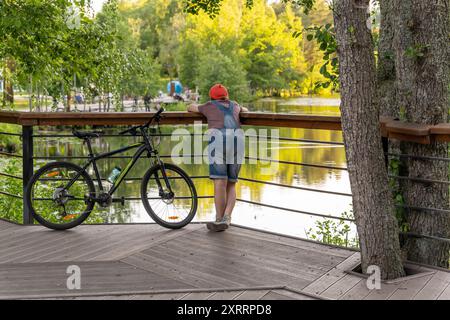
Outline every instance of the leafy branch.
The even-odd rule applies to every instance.
[[[329,88],[331,85],[334,91],[338,90],[339,84],[339,63],[337,55],[337,46],[335,30],[331,24],[327,24],[324,26],[316,26],[304,29],[304,31],[296,31],[292,34],[295,39],[305,32],[308,33],[306,37],[308,41],[316,41],[319,46],[319,49],[324,53],[323,58],[324,63],[320,68],[320,74],[328,81],[317,81],[315,85],[315,89],[322,88]]]

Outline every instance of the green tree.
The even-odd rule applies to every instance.
[[[246,101],[249,97],[249,90],[244,70],[237,60],[234,60],[224,54],[218,49],[211,48],[204,54],[203,54],[199,63],[198,77],[196,80],[196,84],[201,92],[203,93],[203,100],[208,99],[207,94],[212,86],[217,83],[221,83],[227,87],[228,87],[230,94],[230,98],[239,101]]]
[[[186,38],[180,46],[177,53],[177,58],[178,70],[179,78],[181,82],[189,87],[194,88],[196,85],[196,81],[199,77],[198,71],[199,61],[202,51],[203,50],[201,44],[197,39],[191,38]]]
[[[92,43],[83,38],[91,22],[86,13],[87,1],[73,1],[63,0],[51,1],[47,0],[25,1],[0,1],[0,59],[4,67],[10,71],[16,73],[16,79],[28,85],[34,77],[36,81],[46,78],[50,78],[64,70],[75,70],[83,61],[84,55],[80,49],[85,44],[87,49]]]
[[[242,0],[225,0],[220,14],[214,19],[209,19],[207,13],[200,13],[196,16],[188,16],[179,38],[180,43],[177,60],[180,78],[184,83],[193,84],[193,79],[198,78],[199,61],[203,61],[201,55],[205,54],[212,48],[219,51],[242,65],[253,94],[272,95],[280,95],[282,91],[298,90],[306,72],[306,67],[302,51],[302,36],[294,40],[291,36],[293,31],[302,28],[301,19],[295,15],[290,6],[285,6],[278,17],[272,8],[263,0],[256,0],[252,8],[244,9]]]
[[[290,89],[291,85],[296,86],[301,79],[303,74],[306,70],[304,59],[301,49],[301,36],[294,40],[291,36],[293,30],[302,28],[301,20],[293,14],[290,6],[286,6],[278,19],[272,7],[268,6],[263,0],[257,0],[254,4],[251,10],[247,10],[243,15],[242,20],[242,35],[241,54],[251,87],[254,91],[261,90],[266,94],[271,95],[273,90],[278,94],[283,89]]]

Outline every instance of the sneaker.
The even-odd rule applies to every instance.
[[[221,220],[216,219],[216,221],[207,223],[207,226],[208,230],[216,232],[224,231],[229,228],[229,226],[231,222],[231,218],[229,215],[225,215]]]
[[[222,220],[216,217],[216,220],[213,222],[208,222],[206,225],[208,230],[211,231],[218,231],[216,230],[217,224]]]
[[[217,223],[217,231],[223,231],[229,228],[229,227],[231,223],[231,216],[229,215],[224,215],[224,216],[221,221]]]

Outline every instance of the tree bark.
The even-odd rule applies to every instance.
[[[378,63],[377,74],[379,89],[380,109],[381,115],[397,118],[399,115],[399,109],[396,103],[396,82],[395,59],[395,53],[393,43],[396,30],[394,16],[394,4],[393,0],[380,0],[380,15],[381,15],[378,51]]]
[[[405,109],[406,121],[424,124],[435,124],[448,122],[449,50],[448,42],[449,26],[449,0],[394,0],[397,32],[394,41],[396,56],[396,70],[398,82],[398,91],[397,104]],[[433,208],[449,210],[449,194],[448,185],[432,183],[426,184],[407,180],[402,187],[407,206]],[[407,255],[410,260],[437,266],[449,267],[449,258],[450,244],[440,241],[410,237],[406,244]],[[446,213],[433,212],[418,210],[409,210],[407,217],[411,232],[420,234],[446,238],[450,238],[450,215]],[[448,163],[441,161],[420,160],[406,157],[405,162],[409,177],[436,180],[448,181]],[[444,143],[434,143],[430,145],[421,145],[409,143],[402,143],[402,152],[406,154],[436,157],[448,157],[448,145]]]
[[[378,49],[377,79],[379,88],[378,92],[380,105],[380,111],[381,115],[402,120],[402,114],[399,106],[397,103],[397,90],[396,65],[394,41],[397,32],[394,5],[394,0],[379,0],[380,10],[380,27]],[[391,191],[395,204],[403,204],[403,200],[397,197],[402,194],[400,181],[391,178],[390,185]],[[398,175],[403,175],[403,166],[393,166],[395,159],[386,155],[388,164],[390,169],[389,174]],[[401,154],[400,142],[395,140],[389,140],[387,152],[391,154]],[[405,212],[404,208],[396,207],[396,216],[399,227],[403,229],[405,224]],[[406,253],[402,250],[402,258],[406,258]],[[402,246],[402,240],[400,244]]]
[[[404,272],[400,251],[398,227],[394,215],[394,206],[388,186],[388,179],[382,147],[379,123],[379,107],[377,93],[377,84],[374,51],[371,33],[367,26],[369,0],[336,0],[332,3],[334,7],[334,17],[340,65],[341,97],[342,101],[341,107],[343,131],[351,186],[353,195],[353,208],[360,241],[363,273],[369,265],[375,265],[379,267],[383,279],[391,279],[403,276]]]
[[[4,74],[4,101],[7,103],[12,105],[14,102],[14,90],[13,86],[12,75],[15,71],[15,62],[12,58],[7,58],[6,60]]]

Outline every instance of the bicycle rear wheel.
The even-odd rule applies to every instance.
[[[183,227],[190,223],[196,214],[198,201],[195,187],[189,176],[180,168],[171,164],[164,164],[164,169],[159,165],[154,166],[148,170],[143,179],[141,187],[141,196],[144,207],[154,221],[164,227],[172,229],[178,229]],[[167,175],[167,183],[163,174]]]
[[[90,199],[95,196],[95,187],[88,173],[80,167],[74,164],[66,162],[54,162],[46,165],[39,169],[32,177],[26,189],[25,201],[34,218],[41,224],[49,228],[57,230],[64,230],[72,228],[82,223],[89,215],[96,203]]]

